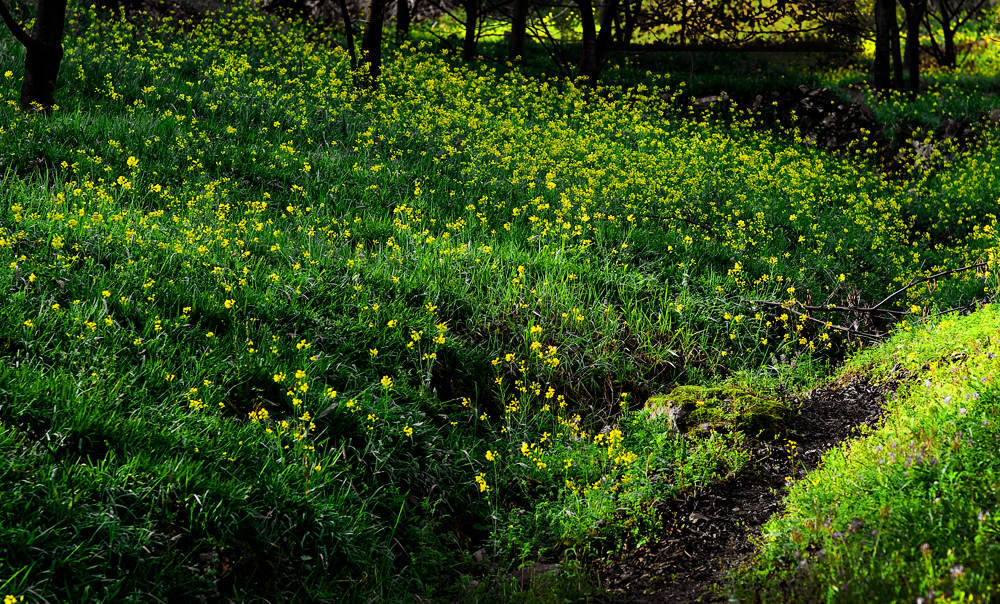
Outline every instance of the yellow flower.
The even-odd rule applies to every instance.
[[[107,298],[108,298],[112,295],[111,294],[108,290],[103,290],[102,293],[102,297]]]
[[[407,437],[411,437],[413,433],[413,428],[407,425],[403,428],[403,432]]]
[[[135,168],[137,167],[139,163],[138,159],[133,156],[129,156],[126,163],[129,168]]]
[[[210,331],[205,334],[205,337],[209,339],[214,337],[214,332]]]
[[[393,384],[393,379],[388,376],[382,376],[380,382],[382,386],[388,389],[391,389]]]
[[[481,473],[474,477],[477,484],[478,484],[479,489],[480,493],[487,492],[490,488],[485,479],[485,475]]]
[[[230,309],[234,307],[235,305],[235,301],[236,300],[228,299],[224,301],[224,305],[226,309]]]

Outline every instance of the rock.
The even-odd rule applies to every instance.
[[[780,400],[730,386],[718,387],[705,387],[688,385],[677,387],[668,394],[651,396],[645,403],[645,412],[650,421],[663,417],[670,429],[682,433],[709,433],[718,431],[747,430],[753,431],[764,429],[781,420],[787,407]]]
[[[985,114],[985,121],[992,124],[1000,124],[1000,108],[990,110],[990,111]]]
[[[723,92],[718,95],[711,95],[698,98],[693,101],[696,106],[701,106],[710,105],[721,102],[726,102],[730,100],[730,98],[727,93]]]

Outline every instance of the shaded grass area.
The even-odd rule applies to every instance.
[[[915,98],[907,91],[875,91],[869,88],[872,44],[865,40],[857,50],[798,51],[790,50],[640,50],[611,52],[601,79],[611,87],[633,88],[638,85],[681,90],[682,103],[722,94],[735,103],[742,116],[754,115],[764,127],[773,126],[777,117],[786,127],[796,122],[784,111],[775,116],[769,106],[771,93],[795,97],[798,87],[827,88],[842,104],[862,103],[872,111],[880,136],[896,150],[938,133],[952,120],[977,128],[990,111],[1000,108],[1000,84],[997,51],[989,42],[995,35],[997,13],[991,9],[970,22],[959,37],[963,52],[956,68],[941,68],[929,57],[930,39],[923,35],[924,55],[922,70],[922,93]],[[581,48],[574,40],[533,40],[520,68],[525,73],[545,78],[556,72],[571,77]],[[478,45],[484,59],[501,68],[506,59],[507,47],[499,37],[489,35]],[[418,26],[417,35],[429,39],[438,47],[459,51],[458,40],[441,36],[439,24],[432,22]],[[763,111],[753,105],[759,94],[764,100]],[[783,128],[777,127],[774,134],[781,137]],[[717,117],[727,117],[728,109]]]

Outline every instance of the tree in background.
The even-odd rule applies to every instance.
[[[401,43],[409,37],[409,31],[412,19],[412,8],[410,4],[410,0],[397,0],[396,5],[396,39],[397,43]]]
[[[908,77],[908,89],[915,94],[920,90],[920,56],[921,50],[920,39],[921,25],[925,22],[928,12],[928,0],[875,0],[874,12],[875,28],[875,48],[872,67],[872,84],[876,89],[903,88],[903,66],[905,65]],[[900,53],[900,31],[897,13],[898,6],[903,7],[905,30],[905,49],[901,60]]]
[[[350,61],[352,72],[357,69],[357,61],[355,51],[354,33],[352,20],[346,0],[339,0],[339,6],[342,20],[345,30],[346,45]]]
[[[692,45],[732,48],[767,37],[772,40],[793,41],[824,37],[836,46],[847,47],[854,46],[861,31],[855,0],[645,0],[636,7],[639,28],[645,31],[672,31],[663,39],[681,47]]]
[[[875,22],[875,46],[872,67],[872,82],[874,87],[880,89],[888,89],[891,85],[891,58],[892,38],[894,29],[898,32],[898,25],[895,29],[892,24],[896,22],[896,0],[875,0],[874,12]],[[898,34],[896,34],[896,43],[898,47]]]
[[[66,8],[66,0],[38,0],[36,18],[31,34],[25,31],[13,16],[5,2],[0,0],[0,16],[13,35],[26,49],[24,68],[20,98],[20,104],[25,109],[39,109],[48,113],[55,104],[54,94],[56,81],[63,56],[62,42],[63,38]]]
[[[598,31],[591,0],[576,0],[581,14],[582,38],[582,47],[579,65],[579,74],[587,78],[589,82],[596,83],[599,78],[601,69],[610,46],[613,21],[620,5],[620,0],[604,0],[600,9],[600,27]]]
[[[980,14],[987,5],[987,0],[930,0],[924,22],[931,44],[930,52],[940,66],[949,68],[957,66],[957,51],[955,43],[955,33],[972,18]],[[941,43],[937,38],[934,26],[935,22],[941,29]]]
[[[371,0],[369,7],[369,13],[362,40],[361,54],[368,71],[367,84],[372,87],[376,86],[381,72],[381,60],[383,28],[385,15],[385,0]]]
[[[466,61],[471,61],[475,59],[477,54],[477,31],[479,23],[480,4],[480,0],[464,0],[465,14],[465,32],[463,46],[463,59]]]
[[[916,94],[919,90],[920,84],[920,31],[927,7],[927,0],[899,0],[905,11],[906,37],[904,56],[904,63],[906,64],[909,77],[909,87],[912,93]]]
[[[513,62],[523,57],[526,39],[527,23],[530,6],[529,0],[514,0],[511,21],[511,27],[508,44],[508,59]]]

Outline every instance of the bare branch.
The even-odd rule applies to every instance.
[[[955,29],[962,27],[966,22],[981,11],[986,4],[987,0],[981,0],[966,10],[964,18],[957,19]]]
[[[0,0],[0,19],[2,19],[15,38],[23,45],[27,48],[35,44],[35,40],[29,36],[25,30],[19,25],[13,17],[4,1]]]
[[[748,304],[769,306],[775,308],[780,308],[798,317],[802,317],[811,322],[822,325],[830,329],[872,341],[878,341],[882,339],[879,335],[861,331],[847,327],[830,323],[796,310],[785,303],[774,301],[763,300],[743,299],[743,302]]]
[[[905,286],[897,290],[877,304],[872,307],[873,311],[881,308],[885,304],[901,294],[916,286],[941,277],[957,273],[975,269],[986,268],[988,264],[987,262],[979,262],[973,264],[958,268],[939,272],[915,281],[912,281]]]
[[[798,307],[808,311],[816,312],[820,311],[868,313],[883,313],[893,315],[905,316],[907,313],[904,311],[889,309],[884,309],[864,307],[855,307],[832,305],[813,306],[800,304],[797,304]]]

